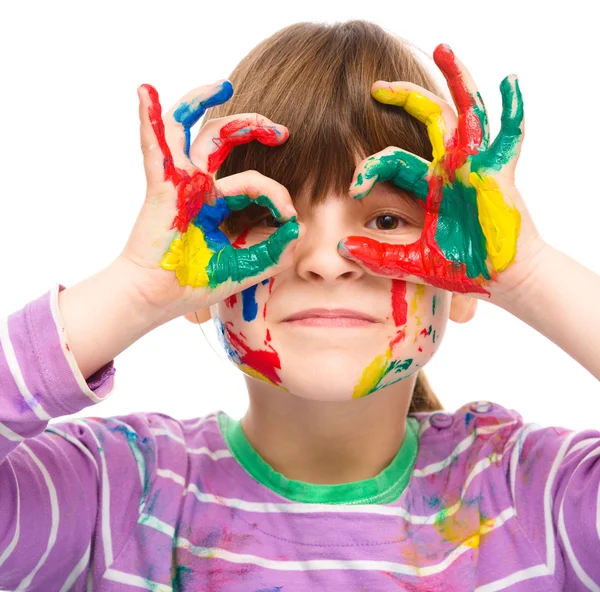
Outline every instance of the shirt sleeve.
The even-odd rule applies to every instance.
[[[49,424],[50,419],[75,413],[108,397],[114,389],[114,361],[109,362],[86,381],[69,349],[58,305],[58,293],[65,287],[59,284],[44,295],[0,321],[0,589],[68,590],[84,581],[92,558],[95,567],[101,572],[108,568],[134,526],[143,494],[145,474],[139,477],[143,458],[135,454],[135,428],[118,419],[86,418]],[[110,502],[110,483],[120,485],[126,492],[115,505]]]
[[[600,590],[600,430],[573,431],[560,427],[543,427],[533,424],[523,424],[515,436],[512,447],[503,458],[518,523],[540,556],[540,568],[547,569],[556,579],[561,590]]]

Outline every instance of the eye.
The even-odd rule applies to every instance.
[[[263,217],[255,222],[253,226],[274,228],[278,228],[285,223],[279,221],[272,216],[272,214],[268,213]]]
[[[406,226],[405,220],[401,217],[397,215],[392,213],[387,212],[376,215],[369,223],[374,222],[376,223],[376,228],[371,227],[367,226],[369,228],[376,230],[394,230],[400,227]]]

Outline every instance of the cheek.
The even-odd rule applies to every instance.
[[[407,378],[425,365],[437,350],[444,334],[449,312],[451,293],[429,286],[394,280],[391,288],[390,327],[387,345],[384,351],[372,359],[365,369],[355,390],[355,397],[362,397]]]

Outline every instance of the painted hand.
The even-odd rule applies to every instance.
[[[458,118],[448,103],[421,87],[407,82],[375,82],[371,95],[380,102],[401,107],[426,125],[432,146],[433,158],[430,162],[396,147],[390,147],[364,160],[357,166],[349,192],[355,199],[365,198],[377,182],[390,181],[418,198],[426,211],[421,238],[412,244],[385,244],[367,237],[351,236],[340,241],[339,248],[342,255],[355,261],[374,274],[432,285],[452,292],[471,293],[478,298],[511,289],[522,281],[529,272],[531,263],[542,242],[514,182],[514,174],[524,135],[523,102],[516,75],[507,76],[501,83],[502,103],[502,124],[499,134],[490,146],[487,113],[480,95],[468,72],[447,45],[439,45],[434,52],[434,60],[446,78],[458,113]]]
[[[176,299],[187,307],[183,310],[177,309],[178,315],[206,307],[279,272],[293,260],[292,252],[301,231],[289,193],[283,186],[255,171],[247,171],[215,181],[215,173],[234,146],[257,140],[267,146],[276,146],[288,140],[288,129],[256,114],[241,114],[208,121],[190,146],[190,129],[210,107],[226,102],[234,94],[231,85],[227,80],[195,89],[183,97],[163,119],[157,91],[151,85],[143,85],[138,91],[140,98],[141,139],[147,183],[146,201],[122,256],[136,264],[144,273],[136,273],[137,288],[154,307],[170,306]],[[243,209],[252,203],[267,207],[275,218],[284,224],[264,241],[246,248],[234,248],[219,227],[231,211]]]

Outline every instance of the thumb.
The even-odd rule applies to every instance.
[[[160,104],[157,91],[150,85],[144,84],[138,87],[137,92],[139,99],[140,143],[144,161],[145,174],[148,187],[155,187],[165,181],[164,172],[164,157],[154,129],[157,126],[163,126]]]

